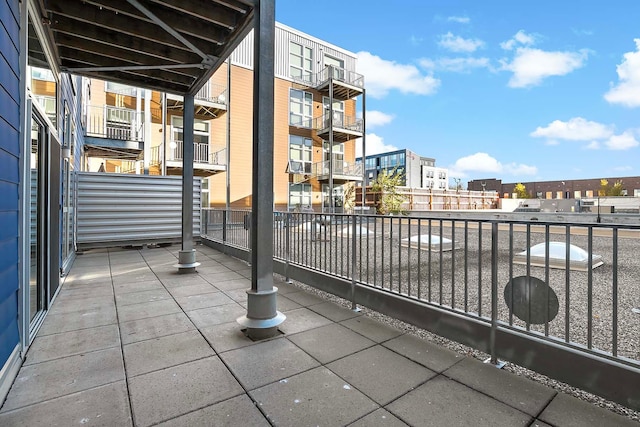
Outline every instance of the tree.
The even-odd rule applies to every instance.
[[[514,192],[515,192],[518,199],[526,199],[531,198],[531,194],[526,190],[526,186],[525,185],[521,183],[517,183],[514,188]]]
[[[352,213],[354,209],[356,202],[356,190],[354,182],[349,182],[343,186],[344,190],[343,199],[344,197],[344,205],[343,205],[345,213]]]
[[[401,206],[406,200],[406,196],[399,193],[398,188],[402,183],[404,179],[404,173],[398,173],[397,167],[392,170],[383,170],[371,184],[372,192],[379,193],[379,197],[376,200],[376,209],[378,214],[386,215],[392,213],[401,213]]]
[[[616,181],[614,185],[609,184],[608,179],[600,179],[600,187],[598,191],[598,196],[623,196],[623,185],[622,181]]]

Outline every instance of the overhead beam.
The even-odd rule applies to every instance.
[[[181,13],[190,15],[227,28],[233,30],[238,24],[235,14],[229,8],[215,4],[208,5],[204,8],[201,0],[151,0],[152,2],[172,9]]]

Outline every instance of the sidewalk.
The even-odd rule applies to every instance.
[[[105,426],[270,426],[422,426],[474,425],[479,426],[639,426],[632,420],[409,335],[285,283],[275,283],[279,290],[278,309],[288,317],[281,326],[282,336],[258,343],[245,337],[235,319],[244,314],[250,270],[245,263],[207,247],[198,246],[199,274],[177,275],[177,247],[137,250],[109,249],[79,255],[56,300],[27,355],[26,360],[0,412],[0,426],[100,425]]]

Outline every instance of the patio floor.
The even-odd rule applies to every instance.
[[[282,336],[257,343],[246,338],[234,320],[245,313],[246,289],[250,287],[250,269],[247,264],[205,246],[198,246],[198,274],[178,275],[176,269],[178,247],[151,249],[115,249],[91,251],[78,256],[31,348],[11,390],[0,411],[0,426],[102,425],[107,426],[197,426],[341,426],[466,425],[489,426],[568,426],[639,425],[632,420],[404,333],[290,285],[279,281],[278,309],[288,316],[280,328]]]

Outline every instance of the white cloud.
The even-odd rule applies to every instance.
[[[545,127],[537,127],[535,131],[529,135],[533,137],[542,137],[554,140],[558,139],[567,140],[579,141],[598,140],[608,138],[612,136],[614,132],[613,126],[607,125],[592,121],[589,121],[581,117],[574,117],[566,122],[555,120]]]
[[[479,48],[484,47],[484,42],[479,39],[465,39],[459,36],[455,36],[450,32],[446,33],[448,34],[441,35],[438,44],[439,46],[454,52],[473,52]]]
[[[411,44],[414,46],[419,46],[425,40],[421,37],[415,36],[416,35],[411,35],[409,39],[410,44]]]
[[[483,57],[479,58],[465,57],[452,58],[448,57],[433,60],[426,58],[420,60],[419,63],[423,68],[430,70],[436,70],[462,73],[469,72],[475,68],[491,68],[489,58]]]
[[[526,175],[534,175],[538,172],[537,167],[523,164],[511,163],[503,164],[493,157],[486,153],[479,152],[474,154],[458,159],[454,165],[449,167],[449,175],[453,177],[467,177],[472,173],[492,173],[499,174],[499,173],[517,176]]]
[[[448,22],[455,22],[464,24],[468,24],[470,22],[470,18],[465,16],[449,16],[447,19]]]
[[[384,112],[374,110],[370,110],[366,112],[366,124],[367,128],[371,128],[379,126],[383,126],[391,122],[395,117],[395,115],[383,113]]]
[[[591,150],[596,150],[600,149],[600,143],[597,141],[591,141],[590,143],[583,147],[584,149]]]
[[[588,56],[588,51],[583,49],[577,52],[545,51],[538,49],[524,47],[516,48],[515,56],[511,62],[502,61],[502,69],[513,72],[513,75],[509,81],[508,86],[515,88],[534,86],[540,84],[544,78],[555,76],[563,76],[583,66]]]
[[[617,67],[617,72],[619,81],[617,85],[612,86],[610,90],[603,97],[610,103],[623,105],[627,107],[636,107],[640,106],[640,37],[633,40],[636,45],[636,52],[628,52],[624,54],[624,60]]]
[[[625,172],[633,170],[633,168],[634,167],[626,165],[628,166],[619,166],[614,168],[615,171],[620,172]]]
[[[505,50],[512,50],[516,45],[520,45],[529,46],[535,44],[536,38],[534,35],[525,33],[523,30],[519,30],[512,38],[504,42],[500,43],[500,47]]]
[[[604,141],[604,145],[611,150],[626,150],[637,147],[640,144],[631,131],[626,131],[619,135],[615,135],[611,136],[608,140]]]
[[[395,151],[400,148],[390,144],[385,144],[383,137],[377,135],[373,133],[366,133],[366,155],[372,155],[391,151]],[[359,137],[355,142],[355,157],[362,157],[362,141]]]
[[[367,94],[375,98],[381,98],[385,96],[392,90],[397,90],[404,94],[430,95],[436,92],[440,84],[440,80],[436,79],[431,74],[423,75],[416,66],[409,64],[400,64],[393,61],[385,60],[366,51],[357,53],[358,57],[357,68],[358,72],[365,75],[366,81]]]

